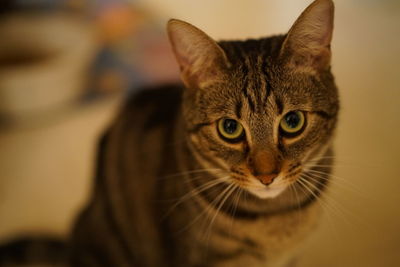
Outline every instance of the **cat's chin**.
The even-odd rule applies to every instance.
[[[279,186],[281,187],[270,188],[272,187],[256,188],[247,188],[248,192],[249,192],[259,198],[264,199],[268,199],[275,198],[281,194],[286,188],[285,186]]]

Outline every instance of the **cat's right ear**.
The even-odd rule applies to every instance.
[[[330,45],[332,38],[334,14],[334,5],[332,0],[315,0],[300,16],[296,21],[288,33],[281,50],[280,56],[290,65],[300,69],[320,72],[329,68],[331,55]]]
[[[201,88],[207,86],[207,83],[216,81],[222,79],[224,70],[228,67],[229,64],[226,55],[222,49],[217,43],[201,30],[186,22],[174,19],[172,19],[168,22],[167,29],[172,48],[180,67],[182,80],[188,88]]]

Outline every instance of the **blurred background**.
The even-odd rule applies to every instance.
[[[215,39],[235,39],[266,36],[286,32],[294,21],[311,0],[221,0],[217,1],[159,0],[3,0],[0,4],[0,243],[22,234],[47,233],[63,237],[67,234],[75,215],[86,201],[90,190],[97,139],[127,96],[145,86],[177,81],[179,76],[165,33],[165,22],[172,17],[188,21],[202,29]],[[336,140],[337,162],[334,179],[328,196],[320,202],[324,209],[324,216],[317,231],[306,243],[305,251],[300,254],[299,266],[364,266],[400,266],[400,136],[400,0],[336,0],[335,30],[333,44],[333,70],[340,90],[342,107]]]

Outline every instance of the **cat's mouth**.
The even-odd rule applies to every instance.
[[[239,179],[234,175],[232,176],[233,182],[238,184],[242,188],[250,193],[255,196],[263,199],[270,198],[275,198],[286,190],[289,186],[294,177],[291,177],[290,182],[283,173],[280,173],[272,183],[266,185],[261,182],[256,178],[251,175]]]
[[[250,170],[246,172],[243,167],[241,170],[242,171],[240,177],[238,177],[238,171],[233,170],[231,177],[233,178],[233,182],[256,197],[263,199],[271,198],[275,198],[281,194],[293,184],[298,180],[302,178],[301,177],[303,170],[302,164],[299,162],[292,163],[286,162],[280,172],[276,174],[270,183],[266,183],[260,176],[256,176],[251,173]]]
[[[247,190],[254,195],[258,197],[263,199],[270,198],[274,198],[281,194],[287,187],[288,186],[282,185],[274,187],[271,186],[257,187],[248,187]]]

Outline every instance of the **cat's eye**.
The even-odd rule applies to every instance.
[[[244,136],[244,130],[242,125],[237,120],[228,118],[223,118],[218,121],[217,128],[219,135],[226,141],[232,143],[236,143],[242,140]]]
[[[301,133],[304,129],[305,123],[306,121],[304,113],[301,111],[291,111],[284,115],[280,122],[280,126],[281,134],[285,136],[286,137],[294,137]]]

